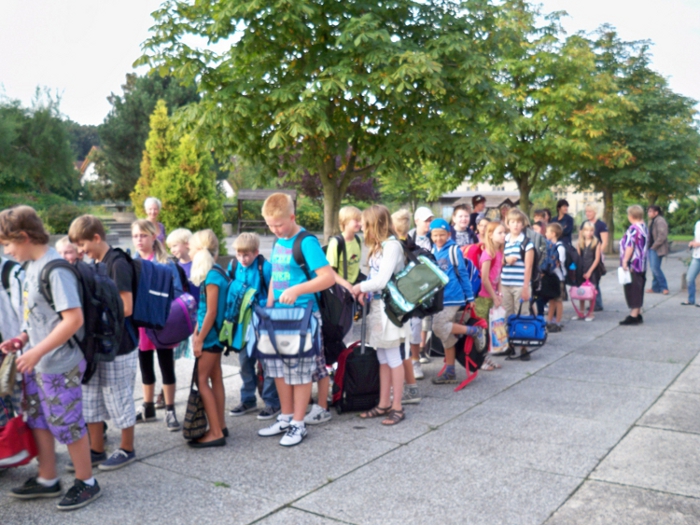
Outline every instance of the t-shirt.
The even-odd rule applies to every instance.
[[[512,235],[508,234],[506,238],[504,253],[504,263],[502,268],[501,279],[503,286],[509,286],[522,287],[524,283],[525,263],[521,256],[521,245],[526,238],[523,232],[516,238],[511,241]],[[515,256],[519,259],[512,266],[505,263],[510,256]],[[534,249],[533,242],[529,241],[525,247],[525,252]]]
[[[597,241],[602,242],[601,233],[609,231],[607,226],[605,222],[597,218],[594,224],[594,236],[599,240]],[[581,225],[581,229],[584,224],[589,221],[585,221]]]
[[[361,249],[361,245],[355,238],[349,241],[345,240],[345,249],[348,258],[347,267],[347,278],[344,274],[344,266],[343,262],[344,258],[342,250],[338,250],[338,239],[334,236],[329,241],[326,253],[327,261],[336,271],[340,276],[344,278],[352,284],[356,283],[360,273]]]
[[[192,261],[184,263],[178,261],[177,263],[183,270],[188,279],[189,287],[189,292],[193,297],[198,304],[200,294],[199,289],[190,279],[191,275]]]
[[[279,238],[274,245],[270,260],[272,267],[272,284],[276,306],[290,306],[278,303],[280,297],[285,290],[294,286],[308,281],[305,273],[293,258],[293,245],[298,233],[290,239]],[[316,270],[329,264],[319,242],[315,236],[309,236],[302,241],[301,250],[312,278],[316,276]],[[313,311],[318,310],[315,294],[304,294],[299,296],[293,306],[305,307],[309,301],[313,301]],[[306,230],[302,227],[299,233]]]
[[[228,284],[226,278],[216,270],[212,269],[208,273],[202,285],[202,289],[200,293],[200,298],[197,315],[198,322],[198,326],[202,327],[207,311],[206,297],[204,289],[207,285],[216,285],[219,289],[217,305],[217,316],[214,324],[204,339],[203,348],[210,348],[216,346],[221,346],[219,339],[219,330],[223,324],[226,305],[226,296],[225,292]]]
[[[432,241],[428,234],[423,236],[417,234],[415,227],[408,232],[408,236],[412,238],[415,244],[415,245],[428,251],[431,251],[433,246]]]
[[[696,242],[700,242],[700,221],[697,221],[694,228],[694,241]],[[692,255],[693,256],[691,257],[700,259],[700,246],[693,248]]]
[[[265,284],[269,285],[271,281],[271,265],[268,260],[263,260],[262,271],[264,283],[260,283],[260,272],[257,258],[246,268],[239,260],[236,269],[234,279],[258,291],[257,298],[258,304],[265,307],[268,298]],[[229,276],[232,265],[229,263]]]
[[[562,242],[557,242],[555,246],[556,246],[558,257],[558,261],[559,263],[555,269],[555,273],[560,281],[565,281],[566,249]]]
[[[494,291],[497,291],[503,265],[503,252],[496,252],[495,257],[492,257],[485,248],[479,259],[479,267],[482,268],[485,261],[491,261],[491,266],[488,278],[492,286]],[[490,298],[490,296],[483,284],[478,295],[481,297]],[[485,276],[482,275],[482,283]]]
[[[558,217],[551,220],[552,223],[558,223],[561,225],[563,232],[560,241],[566,244],[571,244],[572,240],[572,236],[574,224],[573,219],[570,215],[566,214],[560,219]]]
[[[102,262],[106,265],[108,274],[115,284],[119,292],[128,292],[133,294],[133,270],[127,259],[110,247],[103,258]],[[132,316],[130,316],[125,319],[125,325],[122,334],[122,338],[116,355],[125,355],[135,350],[137,345],[128,333],[130,328],[135,337],[137,333],[133,326],[127,328]]]
[[[470,230],[468,229],[463,231],[454,230],[454,240],[456,244],[460,247],[470,245],[476,243],[476,235]]]
[[[29,336],[29,344],[33,347],[45,339],[56,327],[62,321],[58,312],[81,307],[81,300],[76,276],[69,269],[61,268],[54,269],[50,274],[49,280],[55,311],[40,292],[40,278],[42,270],[48,262],[61,258],[57,251],[50,247],[42,257],[29,263],[26,269],[26,276],[23,289],[24,309],[24,327],[27,331]],[[41,373],[60,374],[70,371],[84,359],[83,353],[73,338],[66,343],[52,350],[41,358],[34,369]],[[82,339],[84,332],[82,326],[76,334],[77,339]]]
[[[647,238],[648,234],[644,223],[630,225],[620,242],[620,264],[622,264],[625,252],[628,247],[633,247],[633,254],[628,265],[631,271],[642,273],[646,271],[645,267],[647,244]]]

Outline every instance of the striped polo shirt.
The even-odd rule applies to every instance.
[[[525,264],[521,257],[521,245],[525,240],[525,236],[522,232],[518,237],[512,240],[509,233],[506,238],[504,253],[504,261],[501,276],[501,281],[504,286],[522,287],[524,283]],[[505,261],[512,256],[516,256],[518,259],[514,265],[507,265]],[[525,251],[532,250],[534,247],[532,242],[528,238],[528,242],[525,247]]]

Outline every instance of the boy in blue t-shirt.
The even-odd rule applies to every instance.
[[[254,233],[241,233],[232,244],[236,255],[237,262],[234,270],[233,261],[228,265],[228,274],[234,280],[239,281],[256,290],[256,302],[262,306],[267,304],[269,285],[271,281],[272,265],[259,254],[259,237]],[[256,360],[254,356],[249,356],[245,349],[238,354],[242,384],[240,403],[228,413],[232,416],[241,416],[257,409],[256,393],[258,378],[255,370]],[[280,412],[280,403],[273,377],[266,376],[263,381],[262,396],[265,406],[258,414],[257,419],[266,420],[274,418]]]
[[[312,300],[314,312],[318,312],[315,294],[332,286],[335,282],[335,276],[317,239],[312,236],[305,238],[301,244],[301,250],[313,279],[308,280],[302,268],[293,259],[293,248],[296,237],[303,229],[296,223],[294,205],[290,196],[283,193],[275,193],[266,199],[262,208],[262,214],[270,230],[278,239],[271,254],[272,278],[268,296],[267,307],[304,307]],[[322,350],[318,356],[297,359],[291,368],[288,360],[272,359],[262,360],[266,375],[274,378],[281,405],[281,413],[274,424],[257,432],[261,436],[272,436],[285,433],[279,444],[292,447],[301,442],[306,435],[304,419],[308,403],[311,397],[312,383],[318,380],[320,392],[324,390],[323,381],[329,381]]]

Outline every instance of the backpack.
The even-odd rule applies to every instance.
[[[526,232],[523,242],[520,245],[520,253],[521,259],[524,264],[525,260],[526,248],[529,242],[533,244],[533,261],[530,279],[533,295],[536,295],[541,289],[541,284],[542,274],[538,270],[540,267],[541,261],[546,251],[546,238],[536,232],[530,230]]]
[[[50,283],[50,274],[54,269],[63,268],[73,273],[77,279],[82,306],[84,335],[82,340],[75,338],[88,363],[109,362],[114,360],[122,338],[124,326],[124,307],[116,285],[107,274],[106,266],[102,263],[89,264],[82,261],[71,264],[62,259],[55,259],[47,263],[42,270],[39,281],[40,293],[55,310]],[[83,382],[87,382],[84,377]]]
[[[480,290],[482,282],[480,272],[477,265],[476,267],[469,259],[463,258],[467,268],[467,277],[470,282],[474,297],[477,297]],[[462,278],[459,272],[458,259],[458,253],[463,257],[463,253],[456,245],[451,247],[449,251],[451,262],[457,277],[460,282]]]
[[[335,238],[337,242],[338,262],[340,262],[340,255],[342,252],[343,258],[343,272],[342,276],[346,281],[348,279],[347,260],[347,251],[346,242],[343,235],[337,235],[331,238]],[[360,248],[360,252],[362,247],[362,246],[360,237],[356,233],[355,240]],[[324,254],[327,254],[328,244],[322,247]],[[337,272],[339,269],[337,266],[332,268]]]
[[[565,277],[565,284],[571,286],[580,286],[583,282],[583,267],[581,257],[576,248],[572,244],[558,243],[557,244],[563,244],[566,253],[565,266],[563,269]]]
[[[556,269],[559,264],[559,258],[558,254],[557,245],[546,239],[546,249],[542,258],[539,265],[540,272],[549,275],[554,274]]]
[[[267,297],[269,290],[269,283],[265,281],[264,272],[264,265],[265,259],[263,255],[259,254],[256,258],[255,262],[257,263],[260,282],[262,285],[262,289],[257,291],[264,297]],[[237,269],[238,265],[238,261],[236,257],[234,257],[229,263],[227,271],[228,276],[231,280],[235,280],[235,276]]]
[[[22,267],[17,263],[13,261],[5,259],[0,259],[0,264],[2,264],[1,275],[1,282],[4,292],[0,298],[0,340],[9,338],[19,334],[21,330],[23,306],[22,289],[24,278],[24,273]]]
[[[484,244],[480,243],[461,247],[464,258],[472,262],[472,263],[480,272],[481,268],[480,258],[485,248]]]

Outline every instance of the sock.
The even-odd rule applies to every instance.
[[[59,480],[59,478],[50,479],[46,479],[41,477],[37,477],[37,482],[41,485],[45,487],[50,487],[56,484]]]
[[[83,482],[84,483],[89,486],[94,486],[96,481],[94,477],[92,477],[86,480],[82,480]]]
[[[446,367],[445,372],[448,374],[455,374],[455,365],[446,365]]]
[[[103,451],[104,452],[99,452],[92,449],[90,449],[91,453],[92,454],[97,455],[102,454],[105,452]]]
[[[291,422],[293,418],[293,414],[280,414],[278,417],[278,421],[280,421]]]
[[[168,404],[170,405],[166,405],[166,411],[170,412],[173,411],[174,411],[174,404]]]
[[[474,326],[466,326],[466,335],[473,336],[478,334],[478,327]]]
[[[299,421],[291,420],[291,424],[299,428],[305,428],[305,424],[303,420],[301,421]]]

